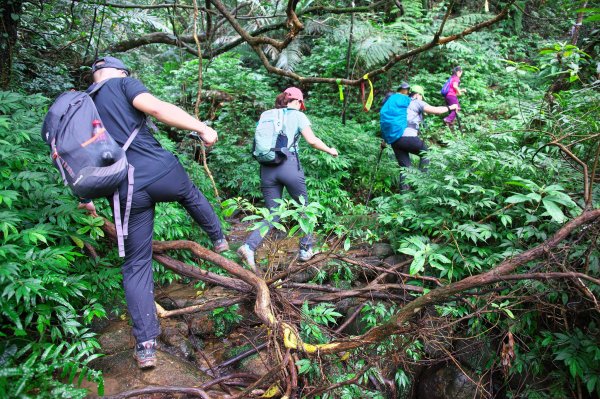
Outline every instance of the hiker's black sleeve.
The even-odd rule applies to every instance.
[[[144,93],[148,93],[149,91],[142,82],[137,79],[128,77],[123,79],[123,86],[124,92],[128,102],[133,105],[133,100],[140,94]]]

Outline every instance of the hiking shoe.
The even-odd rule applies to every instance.
[[[255,251],[251,250],[249,246],[247,244],[243,244],[237,251],[238,256],[239,255],[243,262],[245,262],[248,266],[252,268],[253,271],[257,272],[257,268],[255,262]]]
[[[156,346],[157,348],[156,339],[151,340],[147,341],[137,344],[134,350],[133,357],[137,362],[140,369],[152,368],[156,366],[157,361]]]
[[[229,250],[229,246],[228,241],[224,238],[223,238],[216,240],[213,244],[213,251],[217,253],[221,253],[226,251]]]
[[[304,262],[308,261],[315,255],[312,249],[308,248],[310,249],[300,249],[298,259],[300,260],[298,261]]]

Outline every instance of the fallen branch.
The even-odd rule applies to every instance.
[[[246,373],[234,373],[232,374],[226,375],[213,380],[207,382],[201,385],[201,389],[207,389],[215,385],[227,382],[233,379],[243,379],[258,380],[259,376],[254,374]]]
[[[220,364],[215,367],[217,369],[226,367],[236,363],[253,354],[267,347],[267,343],[266,342],[264,343],[259,345],[254,348],[248,350]]]
[[[184,394],[193,397],[199,397],[203,399],[211,399],[210,397],[203,389],[190,387],[166,386],[148,386],[144,388],[136,389],[109,396],[104,396],[105,399],[122,399],[145,395],[158,394]]]
[[[210,301],[206,303],[200,304],[178,309],[168,311],[163,309],[157,309],[159,317],[164,318],[180,315],[213,310],[217,308],[223,307],[227,307],[244,302],[245,302],[246,298],[234,298],[218,299]]]

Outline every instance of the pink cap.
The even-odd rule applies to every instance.
[[[298,100],[302,103],[300,108],[303,112],[307,108],[305,107],[303,94],[301,90],[295,87],[290,87],[285,90],[284,93],[286,93],[289,98],[293,99]]]

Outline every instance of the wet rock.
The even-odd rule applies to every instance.
[[[358,298],[345,298],[335,303],[335,307],[336,311],[342,314],[350,315],[353,314],[348,312],[353,312],[359,304],[359,302],[360,302]],[[339,320],[338,325],[343,323],[343,320]]]
[[[191,333],[197,336],[202,337],[213,337],[215,332],[215,324],[211,316],[212,312],[199,312],[190,315],[189,324]]]
[[[203,291],[196,288],[191,284],[172,283],[168,286],[159,288],[156,298],[156,300],[164,309],[169,310],[187,307],[201,304],[206,302],[206,295],[207,291]]]
[[[172,320],[164,320],[161,324],[162,331],[160,338],[165,344],[171,347],[185,358],[189,360],[192,356],[194,348],[188,337],[189,335],[189,330],[187,324],[184,322],[180,322]]]
[[[388,268],[399,263],[401,263],[407,260],[408,259],[406,255],[400,254],[394,254],[396,255],[389,256],[384,259],[382,267],[387,268]],[[398,270],[400,272],[404,273],[408,273],[410,264]]]
[[[104,377],[105,395],[112,395],[122,392],[151,385],[158,386],[198,386],[211,379],[191,364],[167,353],[159,350],[157,366],[153,369],[145,370],[140,370],[132,356],[133,350],[127,350],[115,354],[97,359],[91,363],[92,367],[102,371]],[[90,392],[88,398],[97,398],[97,386],[89,382],[84,382],[83,387],[88,388]]]
[[[111,355],[134,347],[135,341],[131,332],[131,328],[127,321],[117,321],[108,325],[104,330],[100,332],[98,340],[102,349],[102,354]]]
[[[317,274],[319,270],[317,267],[312,266],[305,270],[294,274],[290,276],[289,276],[288,280],[292,282],[299,283],[305,283],[313,279]]]
[[[384,258],[380,267],[387,269],[389,269],[393,266],[406,261],[408,259],[405,255],[401,254],[395,254]],[[383,278],[382,283],[394,283],[398,281],[397,276],[393,273],[397,272],[404,273],[409,273],[410,264],[396,270]]]
[[[252,373],[258,375],[265,375],[269,370],[269,365],[274,365],[275,363],[269,361],[267,357],[266,352],[262,351],[258,353],[260,354],[252,355],[238,363],[238,368],[241,372]]]
[[[427,313],[430,314],[431,318],[422,319],[423,328],[427,328],[427,332],[423,338],[423,348],[425,353],[431,358],[441,358],[446,356],[446,354],[452,352],[452,338],[454,334],[452,328],[448,326],[446,320],[437,318],[434,312],[428,310]]]
[[[471,339],[467,340],[463,339],[458,339],[454,344],[455,356],[459,362],[466,365],[473,370],[484,370],[487,363],[495,354],[495,350],[492,345],[488,340],[480,339]]]
[[[242,316],[243,324],[247,326],[251,326],[258,325],[262,326],[263,324],[254,311],[254,302],[244,302],[246,303],[241,303],[238,309],[237,313]]]
[[[367,330],[367,325],[362,319],[362,314],[358,314],[354,319],[344,330],[343,333],[349,335],[359,335],[363,333],[363,332]],[[351,317],[360,305],[352,306],[346,310],[344,319],[339,322],[340,325],[344,323],[350,317]]]
[[[485,397],[482,392],[474,382],[479,379],[474,375],[470,377],[465,374],[454,363],[437,368],[431,368],[425,371],[418,382],[417,395],[417,399],[482,399]]]
[[[387,243],[375,243],[374,245],[373,243],[372,251],[373,255],[377,256],[378,258],[383,259],[390,256],[394,254],[394,251],[391,245]]]

